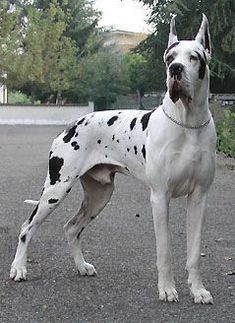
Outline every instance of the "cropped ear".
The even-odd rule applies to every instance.
[[[178,42],[178,39],[176,31],[175,22],[176,15],[173,15],[170,23],[170,30],[168,42],[168,49],[173,43]]]
[[[202,17],[203,15],[201,25],[197,34],[195,38],[195,40],[202,44],[204,48],[207,52],[210,59],[212,53],[211,42],[210,34],[209,29],[209,25],[208,20],[205,14],[203,12]]]

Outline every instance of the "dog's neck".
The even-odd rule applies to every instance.
[[[209,104],[208,105],[209,85],[208,77],[207,75],[200,87],[194,92],[198,95],[193,95],[191,99],[181,99],[177,100],[174,104],[169,95],[169,92],[167,91],[163,101],[164,108],[169,115],[180,123],[191,126],[197,126],[201,125],[207,121],[210,117]]]

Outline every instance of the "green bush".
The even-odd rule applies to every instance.
[[[223,120],[218,122],[216,126],[217,130],[217,150],[226,154],[227,156],[235,158],[235,113],[230,111],[231,110],[227,110],[224,112],[224,116]]]
[[[10,92],[8,96],[8,102],[11,104],[30,104],[31,102],[30,103],[30,98],[26,95],[20,92],[20,91],[16,91],[14,92]]]

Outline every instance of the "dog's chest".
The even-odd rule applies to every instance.
[[[210,150],[206,143],[200,142],[199,138],[190,138],[183,136],[180,138],[176,138],[176,140],[172,140],[169,144],[165,144],[163,148],[159,150],[158,155],[155,152],[154,162],[157,167],[155,168],[162,170],[154,175],[156,184],[162,187],[173,197],[177,197],[187,195],[193,192],[196,186],[206,189],[210,186],[214,176],[214,154]]]
[[[214,169],[213,162],[211,158],[211,154],[206,150],[200,148],[199,146],[186,145],[181,151],[177,152],[173,152],[167,156],[169,159],[167,163],[172,166],[166,170],[167,178],[168,185],[172,193],[172,197],[176,197],[184,195],[189,194],[194,190],[196,186],[200,186],[206,188],[210,185],[212,176]]]

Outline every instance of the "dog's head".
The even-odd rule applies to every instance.
[[[177,35],[175,25],[175,15],[172,19],[170,25],[170,31],[168,43],[168,47],[164,54],[164,62],[166,63],[167,71],[167,86],[170,98],[174,103],[180,99],[188,102],[192,101],[196,88],[203,85],[203,81],[208,83],[208,76],[209,70],[208,66],[211,56],[211,45],[208,20],[206,16],[203,14],[201,25],[197,34],[194,40],[185,40],[179,41]]]

